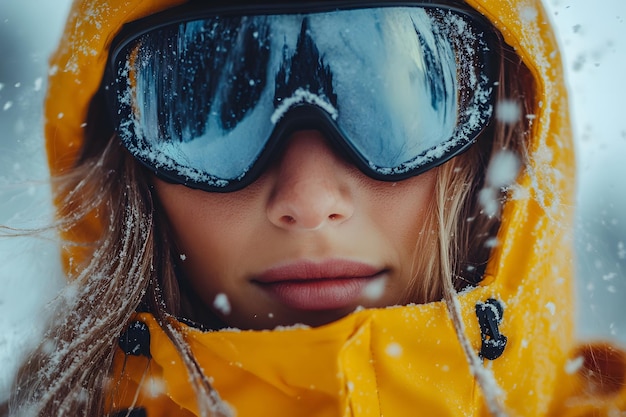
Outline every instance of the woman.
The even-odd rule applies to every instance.
[[[75,1],[61,45],[52,60],[46,112],[46,136],[70,284],[42,345],[21,371],[10,411],[40,415],[226,415],[253,416],[416,415],[556,415],[611,414],[625,405],[625,355],[607,345],[576,347],[573,329],[571,241],[574,167],[567,108],[558,51],[539,1],[488,0],[448,1],[409,4],[348,2],[207,5],[196,1],[110,2]]]

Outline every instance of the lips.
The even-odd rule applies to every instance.
[[[384,279],[386,270],[375,266],[363,263],[343,260],[333,260],[320,263],[310,262],[298,262],[272,268],[255,277],[253,281],[266,291],[275,299],[282,304],[288,307],[299,310],[329,310],[350,307],[355,308],[366,292],[368,287],[380,279]]]

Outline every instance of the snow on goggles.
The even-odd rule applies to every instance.
[[[428,2],[359,4],[342,2],[282,4],[275,7],[241,6],[219,9],[191,4],[126,25],[113,43],[103,84],[117,135],[131,154],[163,179],[208,191],[226,192],[238,190],[253,182],[282,147],[282,142],[298,129],[316,129],[365,174],[377,180],[396,181],[415,176],[446,161],[468,148],[491,120],[498,74],[499,36],[485,19],[472,10]]]

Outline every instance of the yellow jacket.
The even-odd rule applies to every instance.
[[[539,102],[529,145],[530,163],[505,208],[497,246],[480,287],[458,295],[458,305],[463,321],[465,337],[458,337],[444,303],[363,310],[321,328],[295,328],[272,331],[229,331],[205,332],[174,322],[183,332],[202,368],[224,401],[241,417],[314,416],[486,416],[494,398],[510,416],[610,416],[626,407],[626,355],[608,345],[578,346],[575,341],[573,292],[574,286],[572,241],[575,167],[567,101],[559,52],[540,0],[466,0],[473,7],[488,17],[523,59],[537,81]],[[106,2],[76,0],[60,46],[52,58],[48,97],[45,108],[47,148],[52,173],[59,173],[72,166],[81,147],[88,104],[100,83],[109,45],[122,24],[181,3],[177,0],[110,0]],[[159,325],[149,314],[137,314],[116,356],[113,382],[114,411],[134,406],[144,408],[149,416],[196,416],[199,408],[180,357]],[[481,350],[486,323],[478,311],[495,311],[486,304],[490,298],[500,300],[505,309],[494,330],[508,339],[501,357],[470,365],[464,347],[475,354]],[[65,236],[78,241],[92,241],[98,234],[98,223],[86,221]],[[82,256],[74,250],[65,252],[66,259]],[[483,390],[477,383],[478,377],[492,385]]]

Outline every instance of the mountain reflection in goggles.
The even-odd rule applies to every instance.
[[[493,110],[493,92],[498,70],[491,57],[496,54],[499,40],[479,16],[448,7],[425,5],[418,6],[393,6],[300,13],[270,14],[205,14],[144,30],[113,47],[104,83],[116,131],[131,154],[163,178],[207,191],[232,191],[243,188],[258,177],[284,139],[297,129],[318,129],[360,169],[372,178],[391,181],[408,178],[442,163],[467,148],[490,121]]]

